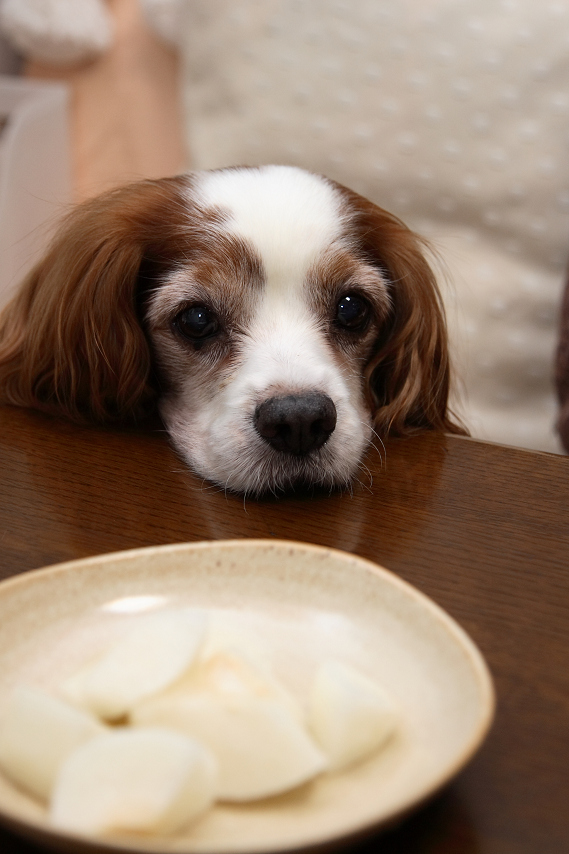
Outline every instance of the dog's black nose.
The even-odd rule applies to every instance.
[[[337,418],[335,405],[327,395],[319,392],[308,392],[304,394],[270,398],[259,405],[255,412],[254,422],[256,430],[272,447],[279,451],[301,456],[319,448],[326,442],[335,428]]]

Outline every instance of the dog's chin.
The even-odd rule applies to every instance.
[[[276,452],[272,452],[270,457],[258,471],[253,471],[236,486],[236,491],[258,498],[272,496],[284,496],[288,494],[314,494],[347,488],[353,479],[354,471],[345,467],[339,471],[331,470],[329,466],[323,463],[321,451],[304,457],[297,457],[293,455]],[[227,483],[228,488],[232,489],[232,483]]]
[[[173,438],[177,451],[197,474],[224,490],[255,498],[275,496],[318,494],[350,488],[359,467],[361,454],[349,460],[338,461],[326,446],[304,457],[272,450],[268,447],[261,453],[245,453],[237,455],[220,470],[219,463],[211,467],[199,460]]]

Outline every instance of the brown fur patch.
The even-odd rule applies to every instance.
[[[257,295],[263,287],[264,275],[261,261],[248,244],[240,238],[213,230],[192,246],[191,259],[181,264],[147,299],[145,324],[153,346],[162,388],[168,391],[182,385],[188,370],[198,371],[202,386],[210,383],[216,388],[220,378],[211,376],[214,370],[226,375],[237,358],[240,336],[247,331]],[[220,331],[212,340],[197,346],[176,333],[173,326],[176,316],[193,305],[205,306],[218,318]]]
[[[463,434],[468,431],[448,410],[450,371],[446,323],[440,295],[434,275],[426,260],[423,241],[397,218],[342,185],[334,184],[343,199],[346,235],[354,252],[381,271],[387,280],[391,307],[388,322],[380,329],[373,353],[363,371],[368,398],[374,417],[375,427],[385,434],[404,435],[424,429],[434,429]]]

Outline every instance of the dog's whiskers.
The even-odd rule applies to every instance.
[[[377,452],[380,458],[382,468],[387,465],[387,452],[385,444],[382,439],[378,432],[371,426],[371,431],[373,438],[370,444]],[[378,446],[376,445],[375,440],[377,440],[381,446],[383,450],[383,454]]]

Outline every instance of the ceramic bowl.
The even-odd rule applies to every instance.
[[[248,854],[290,851],[322,846],[329,850],[392,823],[431,796],[465,765],[484,739],[493,716],[494,696],[490,674],[480,652],[459,625],[431,600],[392,573],[368,561],[343,552],[289,541],[237,540],[163,546],[103,555],[30,572],[0,583],[0,718],[7,695],[17,683],[33,684],[53,693],[61,681],[140,613],[160,608],[190,605],[223,612],[231,623],[262,638],[279,678],[301,698],[306,696],[317,665],[330,656],[352,665],[381,684],[395,701],[399,715],[396,733],[382,751],[341,773],[326,774],[287,794],[244,805],[217,804],[183,834],[167,837],[118,834],[93,841],[51,829],[44,809],[0,774],[0,821],[17,832],[55,849],[88,853],[89,849],[188,854]]]

